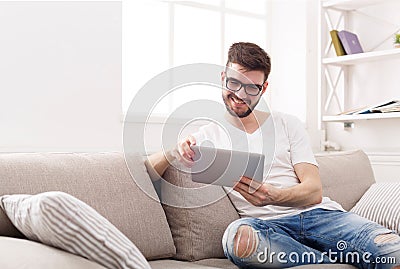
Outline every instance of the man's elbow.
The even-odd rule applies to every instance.
[[[320,204],[321,203],[323,198],[322,195],[323,194],[316,196],[314,204]]]
[[[317,189],[316,189],[314,193],[312,201],[311,201],[313,205],[315,204],[319,204],[321,203],[323,198],[322,193],[322,187],[321,187]]]
[[[155,168],[151,162],[148,159],[144,161],[145,166],[148,174],[150,178],[153,182],[158,180],[161,179],[161,175],[159,173]]]

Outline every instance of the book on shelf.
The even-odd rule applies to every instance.
[[[346,53],[340,40],[338,35],[338,31],[336,30],[331,30],[330,33],[331,38],[332,42],[333,45],[337,56],[341,56],[346,55]]]
[[[341,42],[346,53],[347,54],[353,54],[362,53],[364,52],[362,48],[358,38],[356,34],[353,33],[348,31],[343,30],[339,32],[338,31],[338,36]]]
[[[346,111],[339,114],[340,115],[355,115],[359,114],[380,113],[400,112],[400,100],[390,100],[392,101],[388,101],[373,105],[360,108],[358,108]]]

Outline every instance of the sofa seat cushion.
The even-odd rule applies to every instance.
[[[115,226],[135,244],[148,260],[171,257],[175,254],[175,247],[165,214],[156,194],[141,157],[132,156],[129,160],[135,165],[134,181],[128,170],[123,153],[1,153],[0,158],[0,180],[1,186],[0,195],[19,194],[35,194],[50,191],[61,191],[69,194],[88,204],[108,220]],[[0,231],[0,235],[15,233],[12,226],[5,227],[4,221]]]
[[[83,202],[70,195],[60,192],[48,192],[35,195],[5,195],[0,198],[0,205],[17,228],[29,239],[41,242],[45,244],[59,248],[96,262],[108,268],[121,269],[150,269],[150,266],[142,254],[133,243],[114,226],[102,216],[92,208]]]
[[[106,268],[96,263],[83,258],[58,249],[35,242],[26,240],[6,237],[0,237],[0,251],[1,255],[0,264],[0,268],[25,269],[25,268],[34,269],[72,269],[70,268],[79,269],[106,269]]]
[[[224,259],[213,258],[211,259],[205,259],[193,262],[194,264],[206,266],[211,266],[223,269],[237,269],[239,268],[227,259],[226,258]]]

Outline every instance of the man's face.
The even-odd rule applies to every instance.
[[[261,71],[245,71],[241,65],[235,63],[231,63],[230,68],[227,68],[226,72],[223,72],[221,77],[223,86],[222,95],[223,100],[228,111],[231,115],[236,117],[243,118],[248,116],[254,109],[258,103],[268,84],[267,82],[264,82],[264,73]],[[244,84],[252,84],[257,85],[262,87],[261,91],[255,96],[250,95],[246,93],[245,87],[243,87],[239,90],[235,92],[231,91],[226,88],[226,78],[233,80],[235,84],[239,83]],[[251,86],[247,86],[248,92],[250,93]]]

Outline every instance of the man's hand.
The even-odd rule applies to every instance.
[[[149,173],[152,180],[159,180],[171,163],[176,159],[188,167],[192,167],[194,163],[193,159],[192,159],[195,153],[191,150],[190,146],[196,144],[195,138],[192,136],[188,136],[187,138],[178,143],[176,147],[173,149],[165,152],[161,151],[153,154],[149,156],[145,162],[146,167]]]
[[[309,163],[299,163],[294,165],[294,169],[300,183],[288,188],[277,188],[269,184],[256,181],[246,177],[241,177],[240,181],[234,186],[234,190],[238,191],[244,198],[255,206],[274,205],[296,207],[308,206],[320,203],[322,200],[322,186],[319,175],[318,167]]]
[[[190,168],[194,165],[194,163],[193,158],[195,154],[193,150],[189,147],[196,144],[196,140],[193,136],[189,135],[188,137],[180,141],[175,148],[171,151],[171,155],[186,166]]]
[[[277,204],[279,203],[280,189],[276,188],[269,184],[259,182],[243,176],[235,185],[233,189],[241,194],[247,201],[256,206],[261,206]]]

